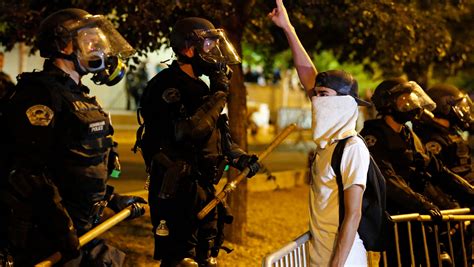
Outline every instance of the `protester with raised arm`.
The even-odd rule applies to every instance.
[[[340,70],[334,70],[318,73],[315,67],[300,41],[290,21],[282,0],[276,0],[277,6],[269,15],[273,22],[284,30],[294,57],[294,62],[300,79],[312,103],[312,123],[313,139],[317,146],[315,158],[310,169],[311,174],[310,211],[310,229],[312,236],[310,248],[310,266],[367,266],[366,251],[357,231],[360,222],[362,198],[366,182],[369,163],[369,152],[362,139],[358,137],[355,128],[358,112],[358,105],[370,105],[358,98],[358,83],[350,74]],[[347,139],[343,153],[340,168],[344,192],[344,218],[339,225],[339,211],[338,188],[335,171],[331,168],[331,160],[338,141]]]

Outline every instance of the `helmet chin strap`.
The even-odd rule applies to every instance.
[[[191,64],[191,65],[196,76],[198,77],[202,75],[208,75],[213,72],[216,71],[222,71],[226,68],[226,64],[224,63],[219,63],[215,64],[204,61],[199,54],[196,54],[191,58],[184,55],[178,55],[178,60],[183,63],[187,64]]]
[[[57,58],[61,58],[73,62],[75,69],[81,77],[89,73],[80,65],[80,64],[77,56],[73,53],[69,54],[69,55],[58,52],[55,56]]]

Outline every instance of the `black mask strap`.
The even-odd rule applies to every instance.
[[[59,58],[71,61],[74,63],[75,69],[78,73],[81,76],[85,75],[89,72],[83,70],[83,69],[79,64],[79,62],[77,56],[73,53],[72,53],[68,55],[58,52],[56,54],[55,52],[54,58]]]

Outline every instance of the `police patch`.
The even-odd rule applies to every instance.
[[[425,146],[427,150],[436,155],[440,153],[442,148],[440,144],[439,143],[434,141],[429,141],[431,142],[427,142]]]
[[[171,104],[179,101],[181,97],[180,91],[178,89],[174,88],[168,88],[163,92],[162,97],[165,102]]]
[[[371,135],[368,135],[364,137],[364,138],[366,142],[368,147],[370,147],[374,145],[375,145],[375,144],[377,140],[375,136]]]
[[[89,124],[89,133],[94,133],[103,131],[106,124],[106,122],[104,121],[98,121],[100,122],[96,122]]]
[[[37,126],[48,126],[52,120],[54,116],[54,112],[48,107],[44,105],[36,105],[27,109],[26,114],[29,121],[32,125]]]

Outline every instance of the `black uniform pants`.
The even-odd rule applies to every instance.
[[[192,177],[186,177],[185,185],[180,187],[175,197],[170,199],[162,199],[158,198],[159,182],[159,177],[152,176],[150,186],[149,201],[151,217],[155,242],[154,259],[166,261],[173,260],[178,260],[187,257],[198,259],[204,257],[201,255],[207,255],[213,241],[217,234],[217,215],[216,208],[212,211],[201,221],[197,219],[197,214],[214,196],[214,190],[211,185],[210,187],[202,186]],[[169,236],[160,236],[156,234],[156,230],[159,225],[161,220],[165,220],[169,231]]]

